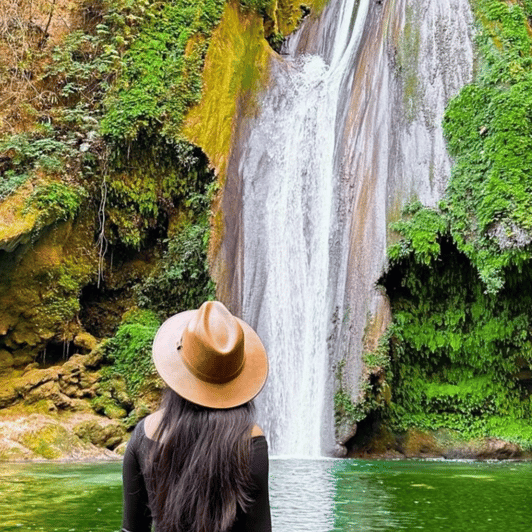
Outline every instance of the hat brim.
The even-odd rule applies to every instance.
[[[153,344],[153,360],[158,373],[168,386],[184,398],[196,404],[212,408],[224,409],[231,408],[244,404],[254,398],[263,388],[268,376],[268,364],[266,351],[257,333],[246,323],[238,318],[234,317],[242,327],[244,334],[244,366],[239,375],[227,383],[218,384],[202,381],[189,371],[185,365],[177,349],[177,345],[181,338],[185,327],[199,310],[188,310],[172,316],[163,323],[156,334]]]

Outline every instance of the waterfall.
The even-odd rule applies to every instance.
[[[374,286],[386,264],[387,224],[407,201],[417,198],[427,205],[434,205],[443,193],[450,168],[440,125],[445,103],[472,76],[471,15],[467,0],[383,0],[332,0],[317,21],[310,19],[286,42],[280,57],[272,61],[268,91],[261,95],[257,117],[242,120],[237,131],[228,170],[228,197],[242,196],[238,202],[223,201],[227,227],[237,228],[224,244],[233,260],[231,307],[256,329],[269,351],[270,379],[257,401],[260,424],[267,435],[273,454],[312,456],[333,453],[335,440],[332,402],[338,361],[344,361],[342,384],[356,400],[363,367],[361,360],[364,332],[370,321],[387,325],[387,302]]]

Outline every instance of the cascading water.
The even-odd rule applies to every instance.
[[[232,243],[226,235],[226,254],[233,262],[230,307],[257,329],[270,355],[270,379],[258,401],[260,424],[266,432],[274,454],[314,456],[334,451],[333,400],[335,364],[344,359],[343,384],[354,399],[362,372],[361,353],[368,316],[386,321],[386,300],[373,288],[386,263],[387,223],[406,201],[416,196],[432,206],[442,195],[450,166],[439,124],[446,101],[471,77],[470,11],[467,0],[410,1],[332,0],[318,20],[309,20],[285,45],[280,59],[272,61],[269,88],[260,100],[258,117],[240,122],[229,165],[227,188],[239,201],[225,200],[226,227],[235,228]]]
[[[275,65],[272,74],[276,82],[261,103],[262,111],[252,130],[242,159],[244,244],[243,317],[255,325],[269,352],[272,378],[260,399],[261,423],[269,436],[274,452],[314,456],[321,453],[322,410],[327,378],[327,341],[330,301],[328,290],[329,268],[329,241],[335,217],[335,177],[333,173],[339,94],[347,63],[351,60],[363,31],[369,0],[360,1],[353,25],[351,19],[356,0],[345,0],[329,65],[318,55],[301,56]]]

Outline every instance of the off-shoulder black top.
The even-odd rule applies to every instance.
[[[122,532],[151,532],[152,520],[149,508],[149,497],[143,474],[152,444],[157,446],[157,442],[147,437],[144,427],[144,419],[135,428],[124,455],[123,468],[123,513]],[[230,532],[271,532],[271,522],[268,487],[268,449],[266,440],[264,436],[252,437],[251,468],[251,473],[255,488],[254,494],[254,503],[246,513],[238,512],[236,520]]]

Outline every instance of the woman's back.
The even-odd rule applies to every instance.
[[[161,416],[161,410],[139,422],[133,433],[124,458],[123,474],[124,478],[124,505],[123,530],[129,532],[147,532],[151,530],[152,517],[149,509],[153,494],[146,485],[145,478],[148,458],[153,451],[154,446],[158,445],[154,438],[156,429]],[[251,493],[253,501],[245,514],[242,510],[237,510],[235,522],[228,532],[271,532],[271,522],[268,489],[268,448],[266,439],[258,426],[254,426],[251,439],[250,474],[254,487]]]
[[[268,368],[266,353],[258,336],[249,325],[234,316],[219,302],[206,302],[198,310],[179,313],[164,322],[154,339],[153,356],[156,369],[168,386],[163,408],[138,424],[128,445],[124,459],[124,514],[123,531],[128,532],[150,532],[153,521],[157,532],[271,532],[271,524],[268,491],[268,450],[265,437],[255,424],[253,399],[261,390],[267,378]]]

